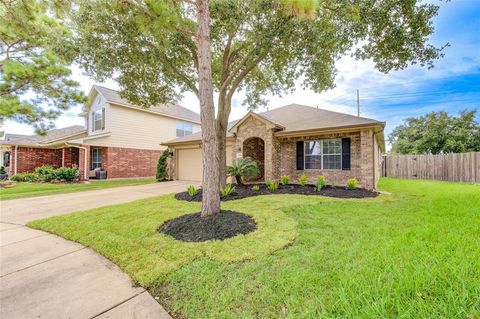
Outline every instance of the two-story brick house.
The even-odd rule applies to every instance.
[[[2,164],[7,167],[10,176],[17,173],[33,171],[36,167],[44,165],[51,165],[55,167],[78,165],[82,180],[94,176],[95,168],[101,168],[107,171],[108,178],[146,177],[155,175],[155,170],[160,154],[166,148],[160,144],[173,138],[182,137],[200,131],[200,115],[182,106],[173,104],[161,105],[145,109],[132,104],[120,97],[117,91],[94,85],[90,92],[88,100],[79,116],[84,117],[84,125],[51,130],[44,136],[23,136],[7,135],[5,140],[1,142]]]

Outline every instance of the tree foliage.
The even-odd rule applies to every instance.
[[[437,112],[432,112],[417,118],[406,118],[405,124],[397,126],[388,137],[388,139],[392,146],[392,153],[401,154],[426,154],[457,153],[475,151],[480,151],[480,125],[475,119],[477,110],[461,111],[457,117],[449,114],[443,111]]]
[[[78,83],[70,79],[71,72],[69,68],[72,56],[63,44],[70,35],[69,29],[62,24],[55,14],[62,14],[66,8],[62,4],[67,3],[60,1],[13,0],[0,2],[0,107],[0,124],[9,119],[33,125],[38,133],[53,127],[53,121],[64,111],[78,103],[85,100],[84,94],[77,89]]]
[[[216,123],[220,165],[220,181],[225,179],[225,139],[233,94],[241,90],[246,94],[243,104],[253,109],[266,104],[265,94],[279,95],[294,90],[296,81],[302,79],[303,87],[318,92],[334,87],[335,62],[344,55],[351,55],[359,59],[372,59],[376,68],[383,72],[402,69],[413,63],[431,67],[434,60],[442,55],[441,49],[428,44],[428,37],[434,31],[432,21],[438,10],[437,6],[414,1],[382,0],[338,1],[316,0],[209,0],[210,13],[213,85],[218,97]],[[198,67],[196,7],[195,1],[172,1],[168,0],[106,1],[79,0],[78,10],[73,11],[74,42],[78,52],[78,62],[98,81],[115,76],[121,88],[121,95],[132,102],[146,107],[179,99],[184,92],[188,91],[198,95]]]
[[[377,69],[383,72],[404,68],[411,64],[431,67],[434,60],[442,56],[441,49],[428,44],[428,37],[433,31],[432,19],[437,13],[438,7],[415,0],[367,0],[349,1],[315,0],[120,0],[107,1],[79,0],[71,15],[72,27],[74,31],[73,44],[77,51],[77,61],[97,80],[115,77],[121,88],[120,95],[134,103],[147,107],[177,99],[186,91],[193,92],[200,100],[202,129],[202,153],[204,165],[204,189],[202,217],[208,202],[212,202],[216,213],[220,211],[217,187],[210,182],[215,178],[220,185],[225,184],[226,166],[226,148],[225,141],[233,94],[242,90],[246,97],[242,103],[252,109],[267,103],[264,97],[268,93],[277,95],[294,90],[297,79],[302,79],[302,86],[318,93],[334,86],[335,62],[344,55],[352,55],[359,59],[372,59]],[[217,93],[217,115],[213,116],[213,90]],[[212,124],[216,132],[212,136]]]

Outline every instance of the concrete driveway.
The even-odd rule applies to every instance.
[[[193,182],[182,182],[177,181],[162,183],[39,197],[0,202],[1,211],[0,226],[0,318],[157,318],[161,319],[170,318],[168,314],[152,297],[147,291],[140,287],[135,287],[129,277],[114,264],[90,249],[79,244],[68,241],[54,235],[25,227],[26,222],[37,219],[107,205],[115,204],[183,190]]]

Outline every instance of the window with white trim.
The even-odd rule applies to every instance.
[[[97,168],[101,168],[102,166],[102,149],[98,148],[92,148],[91,153],[91,169],[93,170]]]
[[[192,134],[193,130],[193,125],[190,123],[179,121],[177,121],[176,124],[176,137],[181,137],[186,136]]]
[[[323,139],[325,140],[320,140],[304,141],[304,165],[305,169],[314,169],[333,170],[342,168],[342,144],[341,139]]]
[[[95,111],[94,111],[92,115],[92,131],[96,131],[103,130],[104,128],[104,116],[105,112],[104,109],[99,110]]]

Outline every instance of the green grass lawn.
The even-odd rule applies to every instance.
[[[31,223],[33,227],[50,231],[93,248],[115,262],[135,280],[149,289],[174,316],[192,318],[480,318],[480,185],[426,181],[381,179],[380,188],[391,193],[372,199],[337,199],[313,196],[287,195],[262,196],[223,203],[224,208],[251,214],[259,224],[257,232],[220,242],[180,243],[155,231],[166,219],[199,210],[199,204],[176,201],[170,195],[55,217]]]
[[[0,188],[0,200],[6,200],[30,197],[49,195],[74,192],[88,190],[103,189],[124,186],[128,186],[152,183],[156,182],[154,178],[140,178],[136,179],[122,179],[90,181],[89,183],[54,184],[48,183],[13,183],[6,182],[12,187]]]

